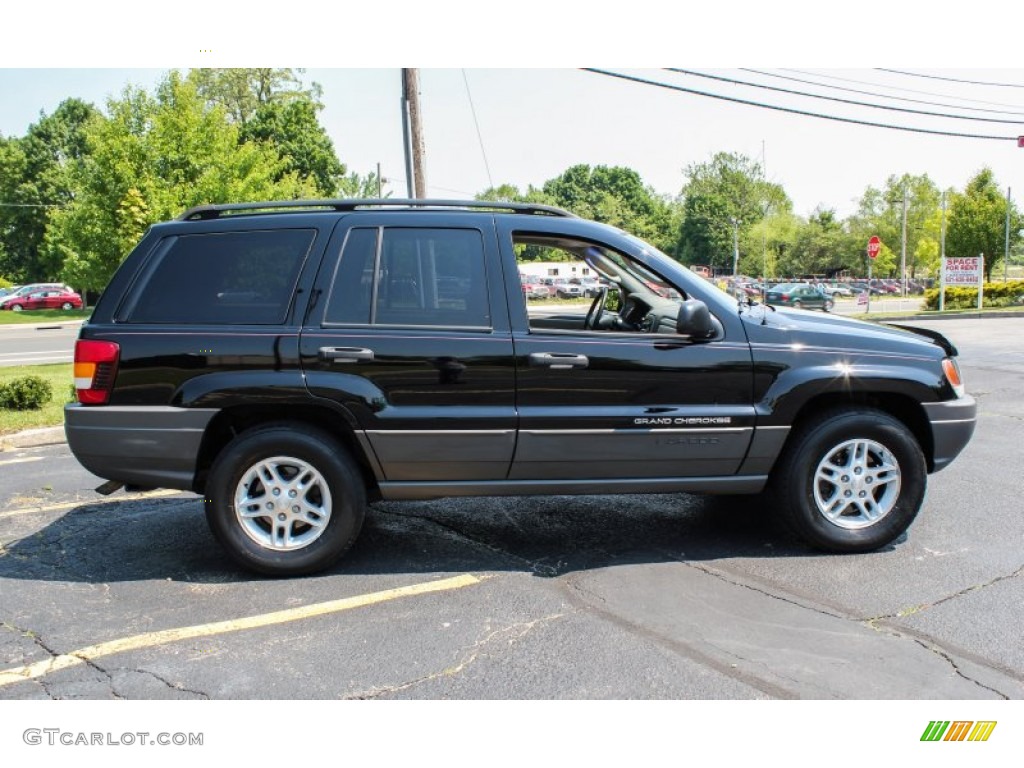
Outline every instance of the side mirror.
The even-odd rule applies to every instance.
[[[676,329],[678,334],[688,336],[695,340],[704,340],[712,338],[717,333],[706,304],[696,299],[688,299],[681,303],[678,311]]]

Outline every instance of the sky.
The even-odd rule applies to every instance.
[[[406,196],[401,134],[400,69],[402,63],[434,64],[420,69],[429,195],[466,199],[494,184],[538,185],[576,164],[629,166],[660,194],[678,196],[686,180],[684,169],[721,151],[741,153],[765,165],[767,178],[782,185],[802,216],[822,206],[847,217],[868,185],[881,187],[892,174],[927,174],[941,187],[962,188],[981,167],[991,167],[999,184],[1024,197],[1024,151],[1013,139],[1024,132],[1024,68],[1009,68],[992,56],[1004,27],[984,19],[985,1],[972,6],[979,12],[930,28],[920,18],[896,61],[889,39],[862,46],[856,36],[876,31],[875,22],[848,15],[833,22],[828,40],[799,29],[766,33],[762,27],[770,18],[760,5],[735,4],[736,15],[703,16],[705,30],[717,22],[721,35],[688,39],[681,28],[675,37],[639,13],[620,21],[599,13],[618,4],[585,3],[601,21],[597,32],[587,31],[587,17],[551,15],[547,27],[529,19],[476,20],[473,45],[447,45],[460,29],[432,29],[429,39],[414,34],[416,21],[399,29],[392,23],[352,42],[351,22],[329,56],[315,42],[332,28],[304,30],[309,42],[281,35],[273,48],[260,46],[269,29],[253,27],[229,48],[202,49],[169,33],[112,51],[101,44],[64,48],[49,53],[8,47],[0,55],[0,135],[22,135],[31,123],[72,95],[100,105],[130,82],[151,89],[168,69],[195,66],[307,66],[304,78],[323,85],[322,121],[343,163],[362,175],[381,167],[392,197]],[[577,69],[581,56],[600,58],[686,66],[694,72],[891,106],[1019,122],[1012,124],[934,118],[803,97],[657,69],[604,65],[610,70],[695,90],[783,107],[909,127],[1000,136],[1002,141],[936,136],[823,120],[613,78]],[[890,33],[902,10],[877,4]],[[555,31],[583,24],[582,34],[564,40]],[[982,23],[988,31],[984,45],[971,36],[972,26]],[[1001,83],[989,86],[952,82],[934,77]],[[818,4],[781,3],[808,13]],[[408,47],[420,61],[398,62]],[[544,68],[523,68],[523,60],[545,64]],[[889,61],[877,61],[879,48],[888,51]],[[870,13],[874,0],[855,6]],[[742,71],[740,67],[770,72],[771,76]],[[914,74],[889,73],[875,67],[898,69]],[[819,87],[784,78],[815,80]],[[953,104],[956,108],[905,101]]]

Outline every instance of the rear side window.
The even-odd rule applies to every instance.
[[[354,228],[348,235],[341,255],[324,318],[325,324],[365,324],[418,327],[490,328],[491,322],[485,273],[482,233],[474,229],[380,228]]]
[[[223,233],[212,233],[180,236],[148,267],[128,313],[127,322],[191,324],[279,324],[284,322],[302,265],[316,234],[315,230],[269,230]]]

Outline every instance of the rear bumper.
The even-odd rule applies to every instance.
[[[973,397],[966,395],[956,400],[923,404],[931,426],[934,446],[934,472],[944,468],[955,459],[971,439],[976,425],[977,406]]]
[[[89,471],[102,478],[140,486],[192,490],[198,453],[206,427],[218,409],[188,409],[165,406],[84,406],[73,402],[65,407],[65,430],[69,446],[78,461]]]

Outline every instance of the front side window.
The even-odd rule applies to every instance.
[[[315,237],[315,230],[269,230],[223,233],[212,233],[178,236],[147,270],[141,291],[135,296],[127,318],[129,322],[191,324],[280,324],[285,320],[303,262]]]
[[[344,244],[325,313],[324,324],[365,324],[406,326],[490,328],[491,322],[484,265],[483,239],[479,230],[463,229],[390,228],[355,228],[350,231]]]

